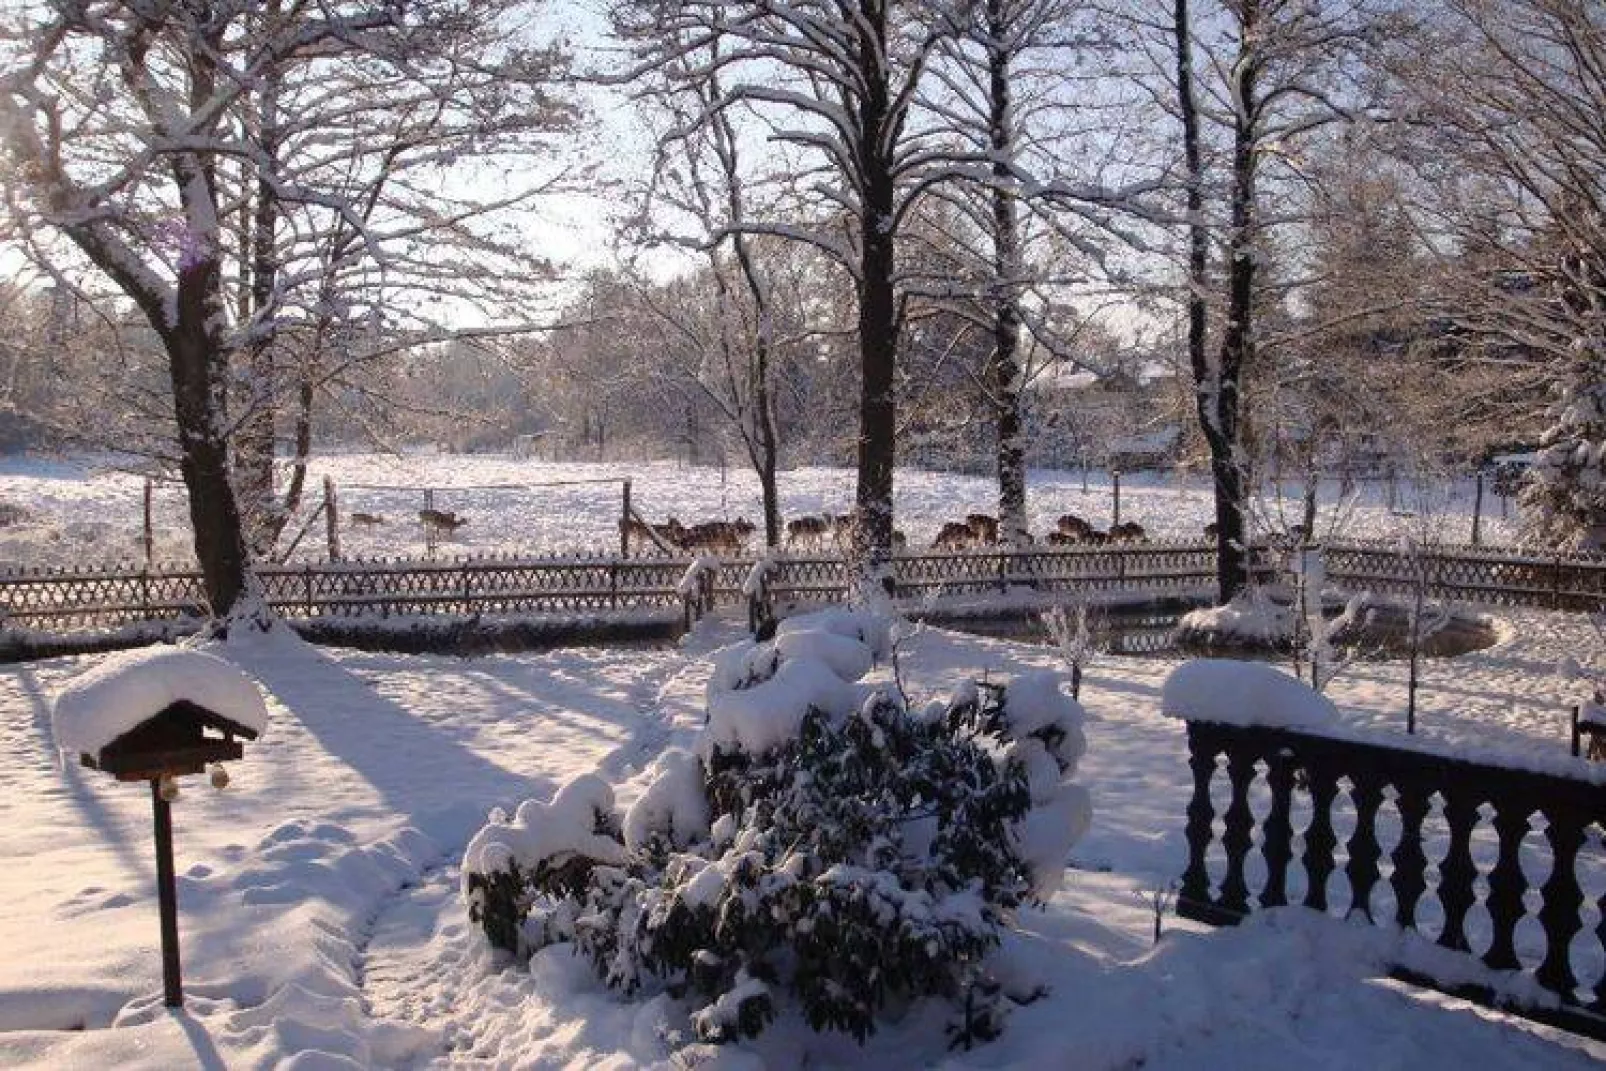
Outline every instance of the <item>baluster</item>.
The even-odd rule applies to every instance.
[[[1590,1006],[1592,1010],[1598,1013],[1606,1012],[1606,969],[1603,969],[1594,988],[1594,999]],[[1606,950],[1606,891],[1597,900],[1597,909],[1601,918],[1595,931],[1598,942],[1602,948]]]
[[[1416,906],[1427,887],[1426,876],[1427,859],[1422,847],[1422,826],[1429,808],[1429,793],[1425,785],[1418,783],[1401,783],[1396,785],[1398,792],[1397,806],[1401,817],[1401,838],[1391,857],[1394,867],[1391,881],[1396,901],[1396,924],[1402,928],[1416,928]]]
[[[1499,841],[1499,853],[1497,861],[1489,876],[1489,892],[1487,902],[1493,928],[1491,944],[1483,959],[1489,967],[1499,970],[1516,970],[1521,966],[1514,947],[1515,928],[1526,912],[1522,896],[1528,885],[1520,864],[1521,843],[1530,829],[1527,811],[1513,801],[1497,801],[1494,822]]]
[[[1224,828],[1222,842],[1227,854],[1227,870],[1221,888],[1221,906],[1241,915],[1249,912],[1248,891],[1244,875],[1248,851],[1252,846],[1253,816],[1248,799],[1249,789],[1255,777],[1254,754],[1245,744],[1229,745],[1227,770],[1231,789],[1231,801],[1224,815]]]
[[[1261,906],[1270,908],[1287,905],[1286,880],[1288,865],[1292,858],[1292,828],[1290,819],[1291,797],[1294,778],[1294,762],[1292,754],[1286,749],[1280,748],[1269,757],[1267,778],[1271,796],[1271,806],[1264,825],[1263,855],[1267,865],[1267,881],[1260,897]]]
[[[1356,826],[1348,842],[1349,861],[1345,871],[1351,888],[1352,900],[1347,916],[1359,910],[1368,921],[1374,921],[1370,907],[1370,894],[1380,877],[1378,863],[1382,853],[1377,839],[1376,820],[1383,796],[1381,784],[1371,776],[1358,773],[1352,775],[1353,786],[1351,793],[1356,812]]]
[[[1213,903],[1205,858],[1212,838],[1214,811],[1210,795],[1210,785],[1216,769],[1217,744],[1207,738],[1205,729],[1197,724],[1189,723],[1189,763],[1194,779],[1194,791],[1188,807],[1185,834],[1189,850],[1189,861],[1183,876],[1178,899],[1205,906]]]
[[[1308,886],[1304,906],[1324,912],[1328,909],[1326,894],[1326,883],[1335,866],[1333,854],[1337,841],[1333,831],[1331,809],[1337,793],[1337,779],[1333,771],[1324,763],[1306,765],[1312,804],[1312,818],[1305,832],[1305,849],[1302,861],[1308,877]]]
[[[1470,850],[1471,832],[1477,818],[1476,801],[1465,792],[1452,787],[1447,789],[1444,816],[1450,832],[1450,847],[1442,864],[1439,896],[1445,915],[1444,928],[1438,942],[1442,946],[1461,951],[1470,951],[1463,923],[1475,901],[1474,884],[1476,873]]]
[[[1543,902],[1538,917],[1545,933],[1546,953],[1535,974],[1540,984],[1568,999],[1572,999],[1578,979],[1571,968],[1570,954],[1573,938],[1582,928],[1581,908],[1584,898],[1577,879],[1576,866],[1578,853],[1584,841],[1584,823],[1580,814],[1570,811],[1546,810],[1549,824],[1545,834],[1551,848],[1552,858],[1551,871],[1542,889]]]

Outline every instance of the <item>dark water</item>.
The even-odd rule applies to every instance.
[[[1098,652],[1125,657],[1225,657],[1261,660],[1286,658],[1291,654],[1286,646],[1211,645],[1197,642],[1180,643],[1175,629],[1182,616],[1198,605],[1176,600],[1089,609],[1088,627]],[[1332,645],[1341,652],[1354,649],[1362,660],[1387,661],[1410,657],[1408,619],[1404,609],[1384,605],[1367,610],[1360,625],[1331,638]],[[1054,643],[1036,613],[1013,613],[991,617],[930,618],[933,624],[971,634],[1044,645]],[[1453,614],[1448,623],[1420,643],[1423,656],[1437,658],[1453,657],[1492,646],[1498,637],[1492,627],[1477,618]],[[1326,616],[1337,617],[1341,608],[1333,605]]]

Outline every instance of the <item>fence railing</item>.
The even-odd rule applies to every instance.
[[[665,559],[475,559],[446,562],[380,562],[258,567],[256,573],[266,601],[278,613],[289,618],[453,614],[567,614],[682,607],[685,599],[679,588],[690,562]],[[205,614],[205,587],[199,571],[54,570],[0,575],[0,604],[9,625],[61,632]],[[740,584],[744,571],[735,564],[722,567],[713,581],[714,599],[723,588],[727,600]]]
[[[478,557],[445,561],[390,560],[258,567],[257,573],[270,606],[289,617],[427,614],[533,614],[596,613],[682,605],[678,587],[691,560],[647,557],[529,558]],[[1028,589],[1047,595],[1145,591],[1162,595],[1210,589],[1216,576],[1214,546],[1203,542],[897,554],[891,561],[896,595],[914,600],[935,592],[959,596]],[[1409,555],[1389,546],[1345,543],[1326,546],[1326,577],[1341,588],[1410,594],[1420,582],[1432,597],[1483,604],[1591,611],[1606,608],[1606,558],[1573,555],[1548,558],[1501,552],[1438,549]],[[0,612],[9,626],[66,632],[204,613],[205,597],[201,574],[193,569],[92,568],[0,572]],[[850,566],[839,556],[782,554],[768,564],[762,596],[773,608],[787,603],[840,601],[850,589]],[[706,601],[709,607],[740,602],[751,559],[722,562]],[[1275,550],[1256,548],[1255,569],[1264,578],[1275,577],[1281,566]]]
[[[1292,730],[1189,722],[1188,741],[1194,785],[1186,823],[1188,859],[1177,901],[1178,914],[1215,925],[1237,923],[1253,909],[1293,905],[1418,931],[1445,948],[1470,953],[1476,937],[1482,962],[1493,970],[1521,972],[1557,998],[1562,1009],[1523,1008],[1525,1013],[1595,1036],[1606,1037],[1606,891],[1586,907],[1581,871],[1590,870],[1591,888],[1598,888],[1606,862],[1601,855],[1602,824],[1606,822],[1606,787],[1580,780]],[[1497,1002],[1489,987],[1440,985],[1474,999]],[[1225,805],[1218,808],[1219,775],[1225,775]],[[1412,981],[1437,981],[1404,965]]]

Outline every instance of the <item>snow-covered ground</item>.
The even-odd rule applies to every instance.
[[[491,808],[543,797],[574,774],[598,769],[628,801],[652,757],[700,728],[708,651],[737,637],[736,623],[713,617],[679,647],[565,651],[467,660],[314,649],[288,636],[251,637],[215,650],[257,680],[270,697],[271,720],[221,793],[192,777],[174,807],[188,1010],[173,1015],[162,1009],[148,791],[55,759],[48,697],[97,659],[58,659],[0,671],[0,738],[9,789],[0,802],[0,1064],[45,1067],[497,1066],[548,1067],[720,1066],[1209,1068],[1284,1067],[1520,1068],[1590,1066],[1606,1048],[1377,980],[1392,943],[1369,930],[1279,913],[1237,930],[1212,932],[1168,918],[1166,939],[1151,948],[1149,896],[1180,873],[1189,778],[1181,725],[1159,714],[1159,688],[1175,661],[1105,658],[1092,666],[1084,692],[1090,747],[1077,778],[1094,793],[1094,827],[1075,849],[1065,888],[1044,909],[1025,912],[1012,959],[1050,986],[1050,996],[1015,1012],[1001,1040],[966,1054],[946,1052],[936,1010],[917,1006],[862,1048],[842,1037],[813,1038],[787,1017],[757,1042],[716,1053],[688,1047],[687,1008],[665,996],[630,1003],[599,987],[586,965],[553,948],[521,970],[493,958],[464,916],[455,868],[467,839]],[[1522,612],[1507,618],[1497,647],[1428,668],[1420,718],[1423,737],[1457,749],[1561,757],[1573,688],[1551,672],[1563,656],[1590,662],[1598,642],[1584,620]],[[915,694],[945,694],[960,676],[1055,666],[1053,650],[929,629],[904,647],[901,669]],[[1330,691],[1350,729],[1402,733],[1403,665],[1373,662],[1348,669]]]
[[[418,556],[426,550],[417,515],[430,488],[435,508],[455,512],[469,521],[440,547],[447,554],[617,551],[622,479],[631,479],[633,504],[650,521],[675,516],[683,522],[761,517],[758,483],[748,469],[686,468],[670,462],[565,464],[513,459],[503,455],[412,455],[338,454],[316,458],[308,481],[310,509],[322,501],[322,477],[333,477],[343,519],[342,550],[349,557]],[[109,467],[106,459],[51,460],[0,458],[0,502],[22,506],[28,517],[0,529],[0,567],[111,563],[142,560],[143,479]],[[1442,541],[1469,540],[1475,487],[1467,480],[1426,491],[1401,481],[1391,507],[1387,486],[1373,481],[1342,502],[1336,482],[1323,485],[1318,533],[1365,537],[1420,536],[1425,528]],[[896,480],[896,514],[913,547],[928,547],[944,522],[996,509],[996,482],[984,477],[899,469]],[[1153,538],[1198,538],[1213,515],[1205,476],[1134,473],[1121,478],[1121,519],[1143,524]],[[1102,529],[1113,520],[1113,491],[1108,474],[1092,473],[1085,486],[1080,472],[1033,470],[1028,481],[1032,530],[1050,532],[1057,516],[1074,512]],[[781,473],[783,516],[847,512],[853,501],[854,473],[846,468],[801,468]],[[161,482],[152,496],[157,561],[189,560],[186,505],[181,485]],[[1490,492],[1483,499],[1482,538],[1491,545],[1516,539],[1516,511]],[[1264,499],[1256,504],[1256,524],[1266,530],[1299,522],[1298,490],[1288,487],[1286,500]],[[326,551],[322,518],[309,526],[295,556],[317,558]],[[385,519],[383,524],[351,525],[357,511]]]
[[[1074,850],[1065,888],[1044,909],[1025,912],[1012,959],[1050,986],[1050,996],[1016,1012],[1002,1040],[967,1054],[947,1053],[936,1012],[916,1006],[861,1048],[844,1038],[815,1038],[786,1018],[756,1043],[712,1053],[688,1047],[687,1008],[663,996],[632,1004],[599,987],[586,966],[549,949],[522,971],[492,957],[466,920],[455,867],[489,809],[546,797],[575,774],[597,770],[628,800],[655,756],[701,728],[708,652],[738,637],[737,622],[715,616],[682,644],[464,659],[315,649],[287,635],[240,637],[216,651],[263,687],[272,717],[221,793],[192,777],[174,806],[187,1009],[175,1015],[162,1008],[149,791],[57,759],[50,725],[50,697],[101,658],[51,659],[0,668],[0,747],[8,786],[0,806],[0,1065],[50,1067],[627,1066],[1062,1067],[1568,1067],[1606,1058],[1606,1048],[1376,980],[1384,962],[1401,951],[1373,931],[1276,914],[1235,931],[1210,932],[1168,917],[1166,939],[1151,948],[1151,898],[1180,874],[1189,776],[1181,724],[1160,715],[1160,688],[1174,660],[1103,658],[1092,666],[1082,698],[1094,717],[1078,780],[1094,793],[1094,826]],[[652,465],[561,466],[500,458],[350,456],[319,463],[340,484],[343,510],[386,514],[387,525],[344,530],[348,554],[418,554],[420,491],[367,491],[356,485],[433,486],[436,506],[469,516],[448,552],[610,548],[620,487],[574,481],[631,477],[636,504],[651,519],[755,516],[757,491],[745,474]],[[1579,686],[1554,674],[1559,660],[1606,663],[1597,636],[1581,618],[1526,612],[1503,615],[1496,648],[1428,666],[1418,717],[1423,740],[1458,752],[1501,753],[1520,765],[1566,765],[1567,712]],[[0,562],[33,566],[137,557],[142,481],[80,462],[0,462],[0,501],[23,506],[31,519],[0,530]],[[1055,666],[1052,649],[928,629],[903,649],[902,674],[916,695],[946,694],[960,677]],[[988,508],[993,494],[983,479],[900,471],[898,521],[918,546],[945,520]],[[1367,662],[1345,669],[1329,690],[1352,732],[1403,732],[1404,664]],[[1159,536],[1195,536],[1207,518],[1207,495],[1198,479],[1125,477],[1121,512]],[[1034,528],[1067,511],[1109,523],[1110,487],[1096,476],[1083,493],[1080,474],[1033,473]],[[847,508],[852,473],[808,468],[782,475],[788,516]],[[1424,516],[1396,516],[1371,486],[1344,522],[1346,535],[1394,536],[1420,527]],[[168,487],[157,492],[158,557],[185,557],[182,497]],[[1428,511],[1446,519],[1445,539],[1465,538],[1471,487]],[[1491,498],[1485,536],[1510,539]],[[1591,870],[1584,894],[1592,906],[1606,890]]]

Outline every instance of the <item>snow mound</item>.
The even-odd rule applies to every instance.
[[[491,822],[476,834],[465,851],[462,869],[465,899],[469,896],[466,879],[472,874],[485,874],[508,869],[509,862],[527,871],[549,861],[579,856],[607,863],[623,862],[624,847],[617,839],[597,833],[598,815],[611,816],[615,807],[612,788],[596,774],[582,774],[562,786],[549,804],[529,799],[520,805],[511,823],[494,815]]]
[[[1060,687],[1061,675],[1055,671],[1038,670],[1018,674],[1010,681],[1005,697],[1005,711],[1011,735],[1022,742],[1037,737],[1055,741],[1050,751],[1065,778],[1074,775],[1077,763],[1086,751],[1086,739],[1083,727],[1087,715],[1079,702],[1064,694]]]
[[[1213,644],[1272,644],[1291,640],[1294,629],[1294,614],[1292,608],[1275,602],[1262,588],[1251,588],[1224,605],[1190,611],[1179,620],[1177,628],[1180,637],[1194,637]]]
[[[866,646],[874,659],[884,659],[890,652],[890,638],[893,621],[888,615],[868,610],[839,607],[791,617],[779,623],[776,630],[777,639],[796,632],[826,632],[857,640]]]
[[[1332,702],[1295,678],[1267,664],[1221,659],[1199,659],[1183,664],[1173,671],[1164,683],[1161,702],[1164,715],[1180,719],[1233,725],[1296,728],[1334,726],[1338,721],[1338,711]]]
[[[653,776],[644,792],[626,812],[622,827],[625,844],[629,850],[636,851],[646,845],[654,834],[664,835],[676,847],[683,847],[695,839],[710,835],[710,818],[708,804],[703,792],[703,769],[697,757],[682,749],[671,748],[658,757],[652,770]]]
[[[758,755],[779,746],[797,735],[809,710],[815,709],[839,719],[853,713],[861,703],[862,690],[842,680],[829,665],[815,658],[802,657],[782,661],[772,677],[748,688],[731,691],[711,697],[706,729],[699,746],[705,759],[717,747]]]
[[[810,658],[825,664],[839,677],[846,681],[859,680],[871,670],[875,661],[870,648],[861,639],[822,629],[778,631],[774,642],[777,653],[785,660]]]
[[[257,686],[240,669],[224,659],[199,650],[159,647],[113,654],[67,684],[54,698],[51,715],[53,734],[60,751],[97,755],[105,746],[180,700],[188,701],[261,734],[268,720],[267,706]]]

